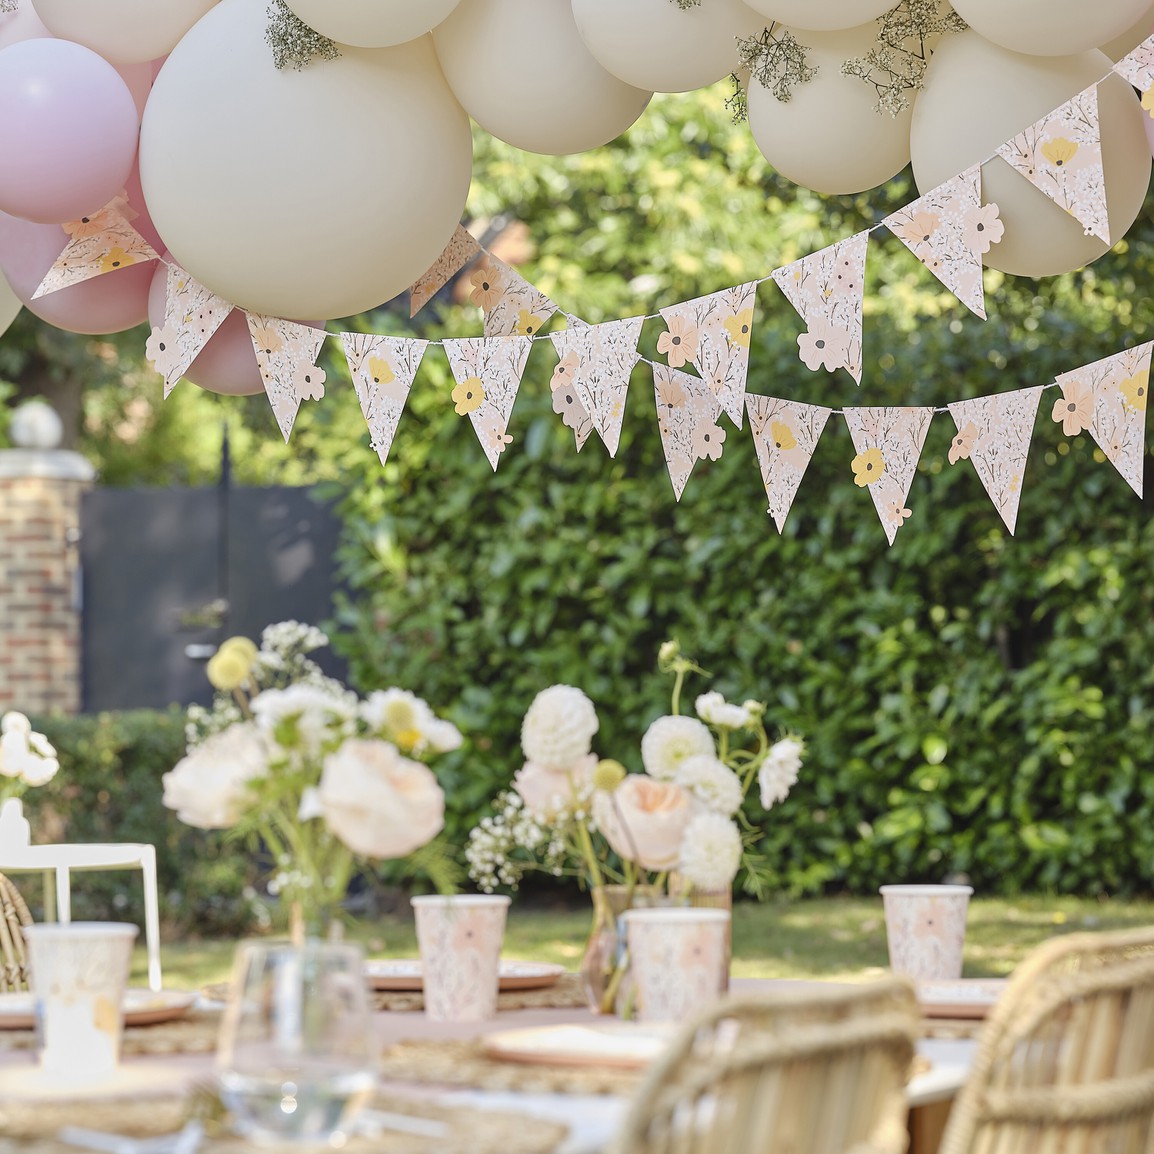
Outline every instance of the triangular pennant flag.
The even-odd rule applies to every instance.
[[[952,403],[947,406],[958,432],[951,442],[948,458],[950,465],[966,458],[971,461],[980,480],[1012,536],[1015,528],[1030,442],[1043,387],[1038,386]]]
[[[940,185],[884,219],[882,223],[972,312],[985,320],[981,257],[1002,237],[1004,230],[996,203],[980,204],[980,166],[974,166],[965,172]]]
[[[1112,71],[1122,76],[1144,95],[1154,87],[1154,36],[1150,36],[1113,65]],[[1142,107],[1146,108],[1145,100]]]
[[[1062,424],[1064,433],[1069,436],[1088,429],[1101,450],[1140,497],[1142,497],[1145,420],[1153,342],[1147,342],[1056,377],[1064,395],[1054,403],[1051,413],[1052,419]]]
[[[512,439],[506,432],[532,342],[528,337],[446,339],[442,342],[456,383],[451,395],[458,415],[468,415],[492,469],[496,471],[501,454]]]
[[[410,287],[410,316],[414,317],[443,286],[467,264],[483,251],[480,245],[463,226],[458,225],[451,240],[431,268]]]
[[[762,477],[769,503],[768,511],[781,532],[807,467],[832,410],[828,408],[747,393],[746,404]]]
[[[999,147],[996,153],[1047,196],[1081,223],[1086,233],[1095,235],[1107,243],[1111,243],[1102,162],[1097,92],[1097,84],[1087,88]]]
[[[253,313],[246,313],[247,323],[267,396],[285,441],[288,440],[302,400],[319,400],[324,394],[325,371],[315,363],[327,334],[324,330],[282,319]]]
[[[678,501],[697,460],[707,458],[715,460],[721,456],[726,433],[716,422],[718,414],[716,398],[707,383],[698,378],[658,363],[652,363],[659,428],[670,479]]]
[[[771,275],[805,323],[807,331],[797,337],[800,358],[811,371],[823,367],[832,372],[844,367],[859,385],[862,371],[862,321],[865,263],[870,230],[865,230],[774,271]]]
[[[412,383],[429,341],[424,340],[342,332],[340,336],[356,394],[370,433],[370,443],[383,465],[387,459]]]
[[[905,504],[934,411],[932,407],[877,407],[873,408],[845,408],[843,414],[857,454],[851,464],[856,485],[868,488],[891,546],[898,530],[911,513]]]
[[[469,276],[472,286],[470,300],[484,312],[484,333],[486,337],[507,336],[534,336],[557,310],[557,306],[509,265],[488,253]]]
[[[164,394],[166,398],[211,337],[215,334],[234,306],[209,290],[177,265],[169,264],[167,268],[164,325],[152,329],[146,344],[146,358],[164,378]]]
[[[660,313],[667,325],[667,331],[658,337],[658,351],[665,354],[670,367],[678,368],[688,360],[709,384],[718,401],[719,411],[724,410],[739,428],[742,424],[745,390],[758,282],[754,281],[661,309]]]
[[[61,226],[70,238],[33,293],[35,299],[104,274],[139,263],[159,259],[159,254],[131,224],[125,214],[127,201],[122,194],[96,213],[80,220],[67,222]]]
[[[560,332],[549,335],[560,360],[550,381],[554,407],[576,431],[580,412],[586,414],[613,458],[618,448],[630,375],[639,358],[637,344],[645,317],[636,317],[594,325],[575,324]],[[578,449],[584,443],[579,437]]]

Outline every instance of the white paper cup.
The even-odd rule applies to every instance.
[[[100,922],[39,923],[23,928],[28,947],[30,983],[36,1006],[40,1047],[40,1063],[44,1071],[71,1079],[99,1079],[112,1073],[118,1065],[123,1024],[123,1003],[138,926],[125,923]]]
[[[955,980],[961,977],[968,905],[973,888],[965,885],[888,885],[880,887],[886,923],[887,940],[891,969],[896,973],[916,979],[933,980]]]
[[[422,969],[425,1011],[432,1021],[479,1021],[491,1018],[496,1014],[500,956],[510,898],[503,895],[427,895],[412,898]]]
[[[727,943],[731,916],[729,911],[705,908],[647,908],[627,910],[621,917],[625,924],[630,967],[635,991],[638,1016],[642,1021],[677,1020],[713,1000],[723,992]]]

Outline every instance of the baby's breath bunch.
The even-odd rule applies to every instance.
[[[301,20],[287,5],[284,0],[273,0],[267,10],[268,22],[265,34],[266,41],[272,49],[274,66],[279,70],[290,64],[299,71],[316,59],[331,60],[341,57],[341,53],[335,42],[317,32]]]
[[[737,53],[741,65],[749,70],[752,77],[772,92],[776,99],[783,103],[790,101],[795,85],[811,81],[817,75],[818,69],[808,64],[806,48],[786,29],[774,22],[757,36],[737,39]]]

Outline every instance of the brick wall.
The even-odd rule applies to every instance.
[[[80,497],[92,480],[91,466],[76,454],[60,451],[0,450],[0,713],[12,708],[27,713],[77,713],[81,704],[81,622],[77,593]]]

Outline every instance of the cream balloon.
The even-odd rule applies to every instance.
[[[893,0],[745,0],[746,5],[765,17],[795,29],[815,31],[833,31],[852,28],[877,18],[894,6]]]
[[[54,36],[84,44],[114,64],[150,61],[169,52],[190,27],[215,4],[218,0],[32,0],[37,14]]]
[[[916,99],[911,134],[913,171],[918,188],[925,192],[976,163],[982,162],[982,198],[998,205],[1005,230],[1003,237],[982,260],[989,266],[1017,276],[1045,277],[1080,268],[1101,256],[1110,246],[1095,236],[1085,234],[1082,225],[994,154],[1000,145],[1105,76],[1097,88],[1107,206],[1113,242],[1123,237],[1141,209],[1150,179],[1151,159],[1142,124],[1143,113],[1133,89],[1119,76],[1110,73],[1111,61],[1096,49],[1066,57],[1027,56],[996,46],[972,30],[944,39],[927,68],[924,86]]]
[[[794,86],[788,103],[781,101],[754,77],[747,88],[749,128],[757,145],[770,164],[789,180],[818,192],[830,194],[852,193],[874,188],[894,176],[909,162],[909,129],[912,107],[894,116],[877,110],[876,89],[859,78],[842,75],[840,68],[845,59],[862,57],[876,45],[876,25],[872,23],[843,31],[826,33],[790,30],[807,50],[807,62],[818,71],[814,78]]]
[[[406,42],[429,32],[456,8],[460,0],[285,0],[289,8],[306,24],[323,35],[341,44],[364,47],[386,47]]]
[[[579,36],[570,0],[467,0],[431,33],[449,85],[473,119],[493,136],[525,151],[557,155],[581,152],[602,146],[625,131],[643,112],[652,94],[625,83],[598,64]]]
[[[1064,56],[1098,47],[1126,30],[1149,9],[1148,0],[1102,0],[1094,4],[1083,0],[952,0],[955,11],[970,25],[971,29],[993,43],[1020,53],[1031,55]]]
[[[8,329],[23,306],[21,301],[12,290],[2,272],[0,272],[0,337]]]
[[[766,21],[739,0],[702,0],[698,5],[683,10],[668,0],[632,0],[626,5],[617,0],[572,0],[572,8],[579,34],[596,60],[616,77],[637,88],[666,92],[683,92],[710,85],[739,69],[736,39],[760,35]]]
[[[143,189],[154,225],[178,262],[215,293],[248,310],[285,317],[339,318],[369,310],[401,293],[432,265],[452,236],[463,210],[471,176],[471,136],[467,117],[445,84],[428,37],[386,50],[346,47],[338,59],[278,72],[265,39],[264,0],[222,0],[178,43],[156,78],[141,128],[139,163]]]
[[[1098,47],[1115,63],[1130,52],[1154,33],[1154,4],[1149,0],[1145,0],[1145,8],[1141,17],[1123,32]]]

